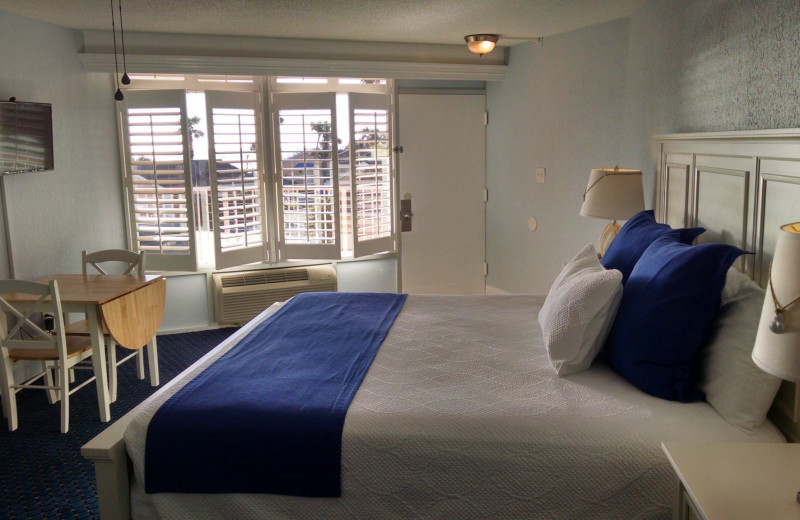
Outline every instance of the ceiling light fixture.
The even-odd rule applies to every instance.
[[[465,36],[465,40],[470,51],[481,56],[490,52],[494,49],[499,37],[498,35],[488,34],[474,34]]]

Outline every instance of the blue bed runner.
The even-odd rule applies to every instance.
[[[258,326],[235,346],[175,394],[154,415],[147,430],[145,460],[145,489],[147,493],[169,492],[196,493],[270,493],[302,496],[341,497],[341,439],[346,412],[377,352],[405,301],[406,295],[379,293],[309,293],[296,296],[274,315]]]

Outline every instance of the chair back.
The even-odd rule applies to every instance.
[[[13,326],[0,328],[0,345],[10,350],[21,348],[32,349],[57,349],[60,359],[66,359],[67,353],[62,317],[62,308],[57,283],[54,279],[48,284],[19,280],[0,280],[0,310],[11,314],[16,318],[16,322]],[[44,330],[31,318],[35,313],[52,313],[54,320],[54,335]],[[24,304],[18,301],[24,299]],[[31,338],[26,338],[26,334]]]
[[[89,253],[82,251],[82,274],[87,275],[87,266],[90,266],[100,274],[110,274],[100,264],[112,263],[121,264],[122,272],[118,274],[126,274],[145,275],[145,258],[144,251],[138,252],[120,249],[109,249]]]

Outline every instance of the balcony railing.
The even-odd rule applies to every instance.
[[[290,204],[292,209],[285,208],[285,220],[287,240],[293,235],[298,238],[306,233],[317,239],[333,240],[333,224],[332,203],[324,200],[333,197],[330,188],[325,186],[318,187],[325,192],[309,195],[303,186],[285,185],[283,189],[284,197],[284,205]],[[213,207],[210,186],[193,187],[192,194],[198,262],[199,266],[214,266],[214,228]],[[361,212],[360,217],[361,223],[360,236],[378,237],[390,234],[392,225],[391,202],[388,198],[388,194],[376,193],[374,187],[360,189],[355,201]],[[340,240],[343,257],[351,256],[353,251],[353,226],[351,185],[339,185]],[[254,213],[249,210],[247,216],[241,214],[243,208],[237,207],[232,210],[231,218],[238,218],[249,228],[255,225]],[[311,225],[316,225],[317,229],[305,229],[308,221],[304,218],[300,218],[295,222],[291,215],[295,212],[298,218],[308,214],[316,216]],[[224,225],[221,229],[223,240],[244,236],[236,226],[230,226],[235,232],[229,237],[225,237],[226,231]],[[318,199],[318,203],[312,203],[309,197]],[[308,210],[309,205],[321,207]],[[248,229],[248,233],[253,236],[252,230]],[[258,225],[266,225],[261,220]],[[257,216],[261,216],[260,210]]]

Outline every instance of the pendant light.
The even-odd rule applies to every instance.
[[[124,39],[124,31],[122,17],[122,9],[121,0],[118,0],[118,6],[120,22],[120,33],[122,49],[123,69],[123,75],[120,81],[119,75],[118,60],[115,17],[114,0],[110,0],[111,13],[112,17],[112,35],[114,52],[115,66],[115,82],[116,90],[114,96],[115,101],[122,101],[124,96],[120,88],[120,82],[124,85],[128,85],[131,81],[127,73]]]
[[[122,0],[118,0],[118,5],[120,24],[120,30],[122,50],[123,66],[123,75],[121,79],[121,83],[128,86],[131,82],[130,78],[127,73],[126,56],[125,46],[124,31],[123,19],[122,12]]]

